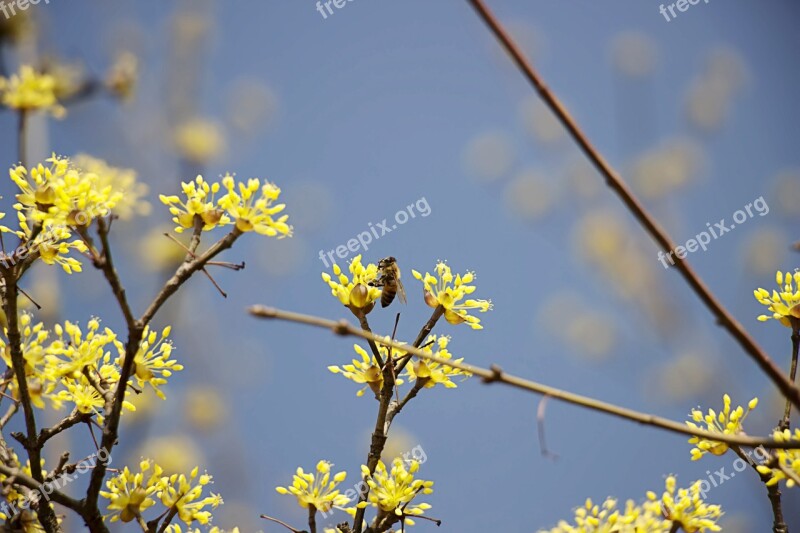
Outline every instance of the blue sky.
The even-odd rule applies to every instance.
[[[62,121],[49,123],[37,153],[84,151],[137,170],[155,193],[174,193],[184,175],[169,141],[180,106],[225,125],[227,150],[203,169],[209,179],[228,172],[271,179],[281,186],[297,231],[292,241],[270,242],[248,234],[226,258],[248,263],[241,273],[217,273],[229,296],[224,301],[204,279],[194,279],[167,312],[176,319],[176,354],[188,368],[173,379],[170,401],[160,407],[147,435],[123,428],[122,438],[134,443],[156,434],[189,434],[232,510],[220,513],[219,526],[278,531],[254,518],[262,512],[301,525],[305,513],[273,488],[287,483],[298,464],[308,469],[324,457],[355,476],[365,458],[376,405],[326,366],[351,360],[353,342],[294,325],[259,322],[245,315],[245,307],[256,302],[336,318],[347,316],[320,279],[319,251],[332,249],[424,196],[431,215],[411,220],[372,244],[364,259],[397,256],[409,295],[397,336],[412,340],[428,313],[409,270],[431,271],[438,259],[447,260],[454,270],[477,272],[477,297],[493,299],[495,310],[482,316],[482,332],[441,323],[436,332],[452,335],[451,352],[483,367],[495,362],[510,372],[565,389],[680,420],[696,405],[717,407],[725,390],[743,405],[754,395],[764,400],[751,430],[765,433],[777,417],[768,382],[673,273],[661,268],[652,245],[595,173],[588,176],[601,185],[588,201],[565,184],[565,168],[581,157],[567,139],[550,142],[531,134],[520,109],[530,104],[531,89],[503,55],[465,0],[385,2],[354,0],[324,20],[311,0],[203,2],[53,1],[35,7],[43,20],[40,50],[85,61],[90,72],[102,72],[117,49],[130,47],[140,56],[142,81],[137,100],[123,108],[107,100],[80,104]],[[789,1],[699,3],[669,23],[659,13],[659,2],[636,0],[560,2],[497,0],[488,3],[526,41],[544,78],[612,163],[628,177],[642,156],[680,139],[682,156],[700,160],[681,186],[644,200],[680,243],[762,195],[772,209],[689,258],[714,291],[778,362],[787,365],[788,335],[780,326],[755,322],[761,307],[750,296],[756,286],[771,287],[775,269],[794,270],[798,256],[775,250],[770,275],[747,260],[769,235],[796,239],[797,215],[784,194],[799,178],[780,174],[798,166],[798,5]],[[443,530],[524,532],[553,525],[588,497],[640,498],[646,490],[659,490],[668,472],[687,483],[734,461],[729,456],[691,464],[685,439],[553,402],[547,408],[547,440],[558,461],[542,458],[535,429],[538,398],[472,379],[453,390],[427,390],[394,422],[408,446],[422,445],[428,458],[420,474],[436,482],[430,514],[444,520]],[[587,211],[621,223],[647,282],[627,296],[577,245]],[[733,72],[735,91],[719,125],[704,131],[686,117],[691,87],[708,73],[713,50],[725,50],[724,73]],[[121,271],[137,309],[143,309],[161,282],[158,273],[140,274],[149,252],[136,244],[149,227],[169,221],[166,210],[155,204],[152,216],[118,232]],[[770,513],[763,489],[750,472],[711,491],[709,499],[722,504],[740,531],[763,530]],[[110,327],[122,324],[98,275],[88,271],[64,286],[63,316],[82,321],[99,314]],[[219,390],[230,414],[214,434],[189,430],[179,405],[182,394],[197,383]],[[251,132],[244,135],[231,126],[233,88],[242,83],[268,88],[273,103]],[[587,311],[589,324],[612,324],[614,341],[598,358],[579,353],[564,336]],[[660,379],[687,350],[702,361],[708,379],[687,393],[664,394]],[[619,68],[611,43],[632,31],[639,37],[625,51],[652,45],[643,79],[627,76]],[[492,179],[476,179],[474,162],[497,157],[469,151],[476,140],[491,133],[510,154]],[[177,63],[175,21],[189,13],[199,17],[208,32]],[[640,305],[642,293],[652,290],[657,305],[669,309],[669,327],[662,329]],[[9,164],[17,158],[12,121],[7,115],[1,150]],[[374,331],[389,333],[398,304],[370,316]],[[170,78],[188,72],[197,75],[182,94]],[[580,345],[593,351],[599,338]]]

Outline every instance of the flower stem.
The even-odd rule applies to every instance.
[[[796,378],[798,362],[798,354],[800,351],[800,320],[794,319],[792,322],[793,329],[791,337],[792,345],[792,354],[789,378],[792,383],[796,383]],[[787,400],[783,419],[779,427],[782,431],[790,428],[792,403],[788,398]]]
[[[18,116],[18,158],[20,164],[27,167],[26,159],[27,153],[27,111],[23,110],[20,110]]]
[[[308,512],[309,517],[308,518],[310,533],[317,533],[316,522],[316,515],[317,511],[315,505],[309,505]]]

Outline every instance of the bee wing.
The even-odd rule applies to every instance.
[[[407,301],[405,290],[401,280],[400,281],[399,276],[396,280],[397,286],[397,294],[401,303],[406,305]]]

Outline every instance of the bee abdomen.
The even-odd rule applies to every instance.
[[[396,295],[397,289],[389,286],[385,286],[382,291],[381,298],[381,304],[384,308],[390,305],[394,299]]]

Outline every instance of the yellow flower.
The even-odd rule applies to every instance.
[[[277,238],[291,237],[293,228],[287,224],[288,215],[279,215],[285,208],[285,204],[275,204],[282,190],[275,185],[266,181],[262,184],[258,178],[251,178],[246,182],[236,182],[231,174],[226,174],[222,181],[222,185],[227,189],[228,193],[219,199],[219,206],[227,211],[239,231],[244,232],[254,231],[259,234]]]
[[[2,100],[2,104],[12,109],[23,111],[32,111],[41,110],[49,112],[57,118],[63,117],[67,111],[58,103],[55,92],[57,84],[53,76],[46,74],[39,74],[29,65],[22,65],[18,74],[13,75],[9,78],[0,78],[0,93]]]
[[[182,190],[187,199],[184,203],[178,196],[170,196],[160,195],[160,199],[164,204],[169,206],[169,210],[173,217],[173,222],[179,225],[174,229],[180,234],[185,229],[194,227],[195,215],[199,216],[204,224],[203,230],[208,231],[218,226],[229,224],[230,220],[219,207],[215,199],[215,195],[220,189],[220,183],[209,184],[199,174],[194,181],[182,182]]]
[[[50,165],[40,164],[27,168],[19,164],[10,170],[10,176],[21,191],[16,197],[18,203],[14,206],[20,213],[24,213],[27,222],[40,223],[46,227],[51,225],[72,226],[89,226],[94,218],[105,216],[116,208],[117,204],[128,194],[134,200],[136,191],[125,185],[131,185],[134,180],[127,176],[124,181],[116,180],[110,175],[100,176],[91,169],[80,169],[68,158],[53,154],[45,161]],[[110,167],[97,164],[99,160],[90,160],[95,170],[111,171]]]
[[[87,366],[98,364],[101,360],[110,356],[109,348],[122,349],[115,333],[107,328],[100,332],[100,321],[94,317],[87,323],[85,336],[79,325],[66,321],[63,326],[59,323],[54,326],[55,339],[48,348],[47,360],[53,374],[57,377],[79,378]]]
[[[595,504],[591,499],[587,499],[583,506],[577,508],[574,513],[574,525],[561,520],[557,527],[540,532],[553,533],[668,533],[670,524],[664,522],[659,510],[637,505],[633,500],[628,500],[624,508],[619,508],[617,500],[613,498],[607,498],[602,505]]]
[[[102,190],[107,187],[121,192],[121,196],[116,202],[113,212],[122,219],[128,219],[135,215],[148,215],[152,206],[143,198],[147,195],[149,189],[147,185],[138,181],[136,172],[132,169],[113,167],[103,160],[84,154],[78,154],[72,158],[73,164],[83,172],[96,175],[96,187]]]
[[[327,273],[322,273],[322,279],[330,286],[332,295],[337,298],[343,305],[355,310],[361,310],[365,313],[370,312],[381,295],[381,289],[370,286],[370,282],[374,281],[378,272],[377,264],[370,263],[365,266],[361,264],[362,255],[356,255],[349,264],[350,278],[342,272],[341,268],[336,263],[332,266],[334,277]]]
[[[472,374],[463,370],[436,362],[417,359],[414,364],[406,366],[406,374],[411,382],[423,382],[425,388],[431,388],[439,384],[447,388],[456,388],[457,386],[450,378],[459,377],[464,379],[469,378]],[[444,359],[452,359],[452,355],[447,349],[451,337],[432,335],[425,341],[423,351]],[[463,362],[463,358],[453,360],[459,363]],[[432,346],[436,346],[436,352],[432,352]]]
[[[661,509],[665,519],[672,523],[681,523],[681,530],[687,533],[699,533],[709,531],[714,532],[723,530],[717,523],[723,513],[720,506],[708,504],[703,501],[703,495],[701,489],[702,481],[695,482],[687,489],[676,489],[676,477],[668,476],[665,483],[666,490],[659,501],[653,492],[648,493],[649,504],[651,509]]]
[[[143,332],[143,339],[137,352],[134,357],[134,363],[133,376],[141,387],[149,383],[159,398],[165,399],[165,395],[159,387],[167,382],[173,371],[183,371],[183,365],[179,364],[174,359],[170,359],[173,348],[171,342],[166,338],[170,335],[171,327],[167,326],[162,330],[160,339],[155,331],[150,330],[148,325]],[[116,363],[121,366],[124,358],[120,357]]]
[[[58,392],[57,397],[60,401],[69,402],[73,403],[78,411],[85,414],[93,413],[98,416],[98,423],[103,423],[104,417],[101,411],[105,404],[104,399],[94,386],[87,382],[68,379],[63,379],[62,382],[66,389]]]
[[[362,473],[371,490],[368,496],[368,500],[359,504],[359,507],[373,506],[379,509],[378,521],[383,520],[382,515],[393,514],[398,520],[404,517],[423,515],[426,510],[431,508],[430,504],[422,503],[410,504],[419,494],[426,495],[432,494],[433,482],[413,478],[419,467],[419,462],[411,460],[408,468],[403,460],[395,457],[391,470],[387,472],[386,467],[382,461],[378,462],[375,471],[371,475],[367,466],[362,466]],[[404,521],[409,525],[414,525],[414,521],[409,518]]]
[[[777,320],[787,327],[800,328],[800,270],[793,274],[789,272],[783,273],[779,270],[776,274],[776,283],[782,292],[773,290],[771,295],[767,290],[760,288],[754,291],[755,298],[763,305],[767,306],[772,315],[762,315],[758,316],[758,321],[766,321],[772,318]]]
[[[109,515],[111,522],[121,521],[130,522],[147,509],[153,506],[156,502],[153,496],[161,489],[162,481],[161,475],[163,471],[159,465],[153,463],[149,460],[144,460],[139,464],[140,471],[134,474],[126,466],[118,475],[107,480],[106,485],[109,491],[101,491],[100,495],[110,501],[108,509],[113,512]]]
[[[205,474],[199,475],[199,470],[196,466],[188,477],[183,474],[174,474],[161,480],[161,487],[157,495],[166,508],[176,508],[180,519],[189,526],[195,521],[202,525],[209,524],[213,514],[205,508],[215,509],[220,505],[224,503],[222,498],[218,494],[210,493],[210,496],[202,497],[205,486],[212,483],[212,476]]]
[[[328,370],[334,373],[341,373],[344,377],[353,381],[359,384],[367,384],[357,392],[357,396],[362,396],[368,386],[376,396],[379,394],[382,388],[384,381],[380,366],[374,355],[370,354],[360,346],[355,344],[353,349],[360,355],[361,359],[353,359],[351,364],[340,367],[336,366],[329,366]],[[387,361],[389,353],[387,348],[380,344],[378,348],[383,360]],[[394,349],[391,356],[396,359],[405,353]],[[403,382],[399,379],[395,383],[400,386]]]
[[[412,270],[413,277],[423,282],[425,302],[431,307],[435,308],[441,305],[445,310],[444,315],[446,320],[452,324],[458,324],[466,322],[472,329],[483,329],[478,318],[468,314],[468,310],[476,309],[480,312],[486,312],[493,308],[490,300],[463,299],[475,291],[476,287],[470,284],[474,281],[474,273],[468,272],[463,275],[458,274],[454,277],[449,266],[443,262],[438,262],[435,269],[437,276],[427,273],[423,276],[417,270]]]
[[[785,472],[794,473],[794,477],[800,478],[800,450],[796,449],[775,449],[773,452],[777,465],[773,468],[763,465],[757,466],[758,471],[763,474],[772,476],[766,484],[771,486],[778,483],[782,480],[786,480],[787,487],[791,488],[795,486],[796,482],[792,476],[787,476]],[[775,431],[773,436],[776,441],[781,442],[800,441],[800,429],[795,429],[793,433],[788,429],[781,431]]]
[[[32,317],[29,313],[22,313],[19,318],[19,325],[21,336],[21,345],[25,366],[25,372],[29,392],[33,405],[41,409],[45,408],[45,400],[49,400],[54,408],[61,408],[61,402],[53,393],[58,384],[56,379],[48,367],[46,354],[50,351],[47,343],[49,335],[42,323],[33,324]],[[11,369],[11,360],[10,347],[0,336],[0,353],[7,366]],[[14,398],[19,398],[18,385],[15,375],[9,385],[9,391]]]
[[[326,513],[334,507],[340,508],[350,502],[349,498],[341,494],[335,487],[346,479],[346,472],[340,472],[334,475],[331,481],[330,471],[332,463],[322,460],[317,463],[315,474],[305,472],[302,468],[298,467],[291,486],[287,487],[276,487],[277,492],[284,495],[291,494],[295,496],[299,505],[303,508],[313,507],[318,510]]]
[[[725,435],[735,435],[743,433],[742,424],[749,412],[757,406],[759,400],[755,397],[749,402],[747,412],[740,406],[731,411],[731,399],[726,393],[723,398],[724,404],[723,410],[718,413],[711,409],[704,415],[702,411],[694,408],[690,414],[693,421],[687,421],[687,425],[694,429],[705,429]],[[722,442],[692,437],[688,442],[697,446],[691,450],[692,460],[699,460],[706,452],[715,455],[723,455],[729,448],[727,444]]]

